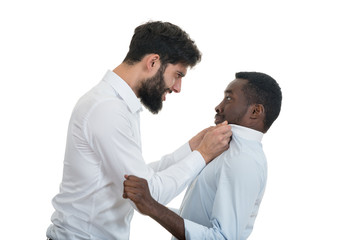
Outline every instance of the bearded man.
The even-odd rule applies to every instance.
[[[72,240],[77,239],[129,239],[130,225],[134,210],[129,200],[122,198],[123,190],[124,174],[140,176],[148,181],[152,198],[165,205],[183,190],[209,162],[228,148],[231,135],[231,128],[227,123],[205,129],[173,153],[165,156],[159,161],[147,165],[142,156],[139,115],[142,109],[141,103],[154,114],[160,111],[168,93],[181,92],[181,82],[188,69],[196,65],[201,60],[201,55],[196,45],[182,29],[168,22],[148,22],[137,27],[131,41],[128,53],[122,63],[112,71],[108,71],[101,82],[80,98],[73,111],[69,124],[62,180],[59,193],[51,200],[55,209],[51,219],[52,223],[47,230],[47,238],[55,240],[64,239]]]

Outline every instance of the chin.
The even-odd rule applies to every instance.
[[[226,120],[222,120],[220,121],[216,121],[214,122],[216,126],[217,125],[220,124]]]

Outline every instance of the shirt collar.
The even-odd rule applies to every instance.
[[[141,104],[139,100],[133,91],[130,87],[122,78],[112,71],[110,70],[109,69],[103,79],[103,81],[104,81],[111,85],[112,87],[126,103],[128,106],[131,112],[134,113],[142,110]]]
[[[230,125],[232,129],[233,135],[250,140],[255,141],[261,142],[262,139],[264,134],[263,133],[256,130],[241,126],[233,124],[230,124]]]

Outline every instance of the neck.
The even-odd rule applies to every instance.
[[[257,125],[249,127],[250,128],[257,131],[264,133],[265,133],[263,126],[260,126]]]
[[[264,127],[262,122],[255,121],[255,122],[240,123],[236,123],[236,125],[237,125],[249,128],[263,133],[267,132],[265,130],[264,132]]]
[[[142,77],[141,74],[140,64],[128,65],[127,63],[123,62],[113,70],[113,72],[123,79],[130,87],[136,95],[137,97],[138,95],[138,91]]]

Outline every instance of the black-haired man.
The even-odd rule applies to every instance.
[[[167,155],[160,161],[146,165],[142,156],[140,132],[140,121],[141,103],[153,113],[158,113],[168,93],[181,91],[181,82],[189,67],[193,67],[200,61],[201,55],[195,44],[184,31],[177,26],[166,22],[149,22],[136,27],[128,52],[122,63],[112,71],[108,71],[101,82],[82,97],[75,106],[69,124],[62,182],[59,193],[53,198],[54,213],[51,219],[53,224],[47,229],[47,237],[54,240],[97,239],[109,240],[128,239],[131,220],[134,210],[129,201],[122,198],[124,174],[132,174],[148,179],[152,197],[164,204],[168,202],[186,187],[208,162],[228,148],[231,133],[230,126],[224,124],[218,127],[205,129],[172,154]]]
[[[267,162],[262,147],[261,141],[264,133],[266,133],[279,114],[281,109],[282,95],[280,87],[274,79],[265,74],[257,72],[238,72],[234,80],[225,89],[223,101],[216,107],[215,123],[218,125],[227,120],[233,132],[230,148],[219,156],[208,165],[191,184],[187,191],[178,215],[157,202],[149,194],[146,180],[133,176],[126,176],[127,180],[124,183],[124,197],[132,199],[141,213],[148,215],[158,222],[178,239],[231,239],[246,240],[251,233],[265,189],[267,177]]]

